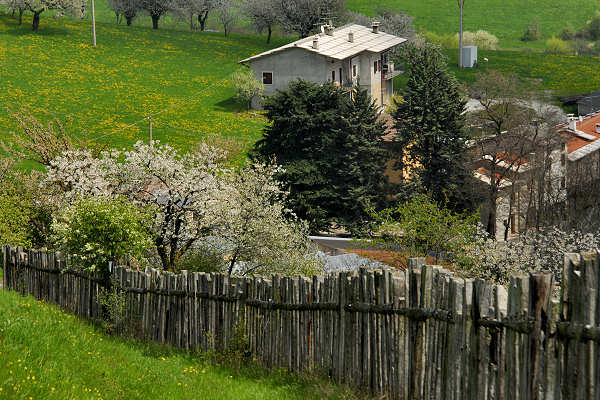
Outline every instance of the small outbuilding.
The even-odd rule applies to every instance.
[[[256,78],[264,84],[266,96],[273,94],[278,90],[288,89],[290,82],[299,78],[316,83],[331,82],[345,88],[350,88],[358,82],[362,88],[366,89],[379,106],[388,105],[393,92],[393,78],[402,72],[395,68],[389,52],[408,40],[380,31],[378,22],[373,22],[371,27],[353,24],[337,28],[327,25],[323,26],[320,33],[259,54],[240,61],[251,68]],[[258,107],[259,103],[255,100],[252,107]]]

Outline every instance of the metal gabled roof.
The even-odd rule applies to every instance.
[[[333,59],[342,60],[356,55],[362,52],[367,51],[377,53],[384,51],[407,41],[407,39],[403,38],[380,31],[374,34],[371,28],[360,25],[352,24],[338,28],[333,31],[333,36],[323,33],[299,40],[245,59],[238,63],[245,63],[292,48],[301,48]],[[318,36],[318,49],[312,47],[314,36]],[[351,31],[354,36],[354,40],[350,43],[348,35]]]

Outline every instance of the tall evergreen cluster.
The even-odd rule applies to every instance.
[[[279,177],[290,189],[290,206],[299,217],[308,221],[313,232],[326,231],[336,227],[343,227],[353,233],[360,233],[369,221],[368,208],[384,201],[383,183],[388,155],[382,144],[385,129],[379,117],[380,111],[366,91],[356,87],[351,90],[339,88],[330,83],[319,85],[300,80],[290,83],[289,91],[281,91],[265,100],[264,106],[271,123],[264,131],[262,140],[258,141],[251,156],[263,160],[274,160],[285,168]]]
[[[449,202],[459,209],[469,202],[468,197],[464,194],[465,184],[469,175],[466,157],[466,142],[468,138],[464,128],[465,119],[464,115],[466,102],[459,92],[457,79],[448,72],[444,57],[437,46],[429,44],[419,47],[406,47],[404,55],[407,69],[408,81],[402,93],[402,100],[395,103],[397,107],[394,113],[397,147],[397,166],[406,171],[410,177],[409,182],[420,188],[438,201]]]

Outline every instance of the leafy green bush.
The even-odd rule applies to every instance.
[[[600,15],[596,15],[587,26],[587,30],[589,35],[589,38],[594,41],[599,40],[600,40]]]
[[[565,54],[569,53],[570,49],[569,45],[563,40],[554,36],[546,41],[546,47],[545,52],[552,54]]]
[[[539,21],[540,20],[536,20],[526,28],[526,29],[523,36],[521,37],[521,41],[535,41],[540,39],[541,37],[541,33]]]
[[[8,244],[16,246],[22,246],[29,249],[32,245],[32,236],[30,231],[28,222],[30,218],[30,210],[21,198],[17,195],[6,193],[0,193],[0,244]]]
[[[425,195],[417,195],[407,202],[400,204],[395,208],[384,210],[374,215],[375,219],[379,222],[379,229],[384,238],[376,241],[401,250],[409,257],[421,257],[432,256],[438,259],[443,258],[457,265],[471,265],[470,258],[465,250],[477,240],[477,222],[479,218],[477,214],[456,214]]]
[[[185,270],[192,272],[204,272],[208,273],[215,272],[222,272],[225,267],[225,252],[221,250],[216,246],[202,245],[195,249],[186,253],[175,266],[175,273]]]
[[[561,32],[558,37],[563,40],[567,41],[575,39],[576,34],[575,30],[571,24],[568,24]]]
[[[478,49],[485,50],[497,50],[498,38],[494,35],[484,30],[479,30],[475,33],[467,31],[463,32],[463,45],[473,45],[478,47]],[[456,34],[457,42],[459,39],[458,34]]]
[[[433,32],[424,32],[424,36],[426,40],[431,43],[436,44],[446,49],[457,49],[459,46],[458,36],[450,34],[444,35],[439,35]]]
[[[261,97],[264,91],[264,86],[262,82],[258,81],[251,70],[248,69],[244,70],[237,70],[232,75],[232,82],[236,92],[236,97],[238,100],[247,104],[248,109],[250,108],[252,99],[256,96]]]
[[[96,271],[107,273],[109,261],[116,262],[120,261],[126,256],[130,257],[129,261],[139,259],[152,244],[152,238],[149,232],[148,221],[153,220],[151,213],[142,211],[130,202],[123,198],[82,198],[63,209],[52,225],[55,240],[60,249],[71,255],[74,266],[82,268],[88,271]]]

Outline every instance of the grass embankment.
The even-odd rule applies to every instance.
[[[600,89],[600,57],[559,55],[531,52],[505,51],[478,51],[479,67],[471,69],[458,69],[458,50],[445,50],[444,52],[448,57],[448,64],[451,70],[461,82],[468,84],[475,82],[477,72],[482,72],[487,68],[497,70],[506,73],[514,73],[523,78],[537,80],[540,89],[552,91],[554,95],[581,94]],[[483,60],[488,57],[488,62]]]
[[[161,346],[106,336],[101,330],[48,304],[4,290],[0,290],[0,398],[15,399],[234,399],[353,399],[358,397],[348,390],[323,381],[297,378],[282,371],[266,372],[248,365],[237,369],[212,363],[186,353]]]
[[[267,48],[261,37],[250,35],[233,35],[227,38],[218,33],[174,31],[101,24],[97,26],[98,47],[92,48],[89,22],[79,20],[43,18],[39,33],[31,33],[30,16],[25,17],[24,25],[18,27],[16,19],[0,14],[0,74],[3,84],[0,90],[0,140],[5,139],[11,130],[18,130],[17,123],[7,114],[6,107],[14,109],[27,105],[36,116],[43,116],[43,110],[50,111],[62,120],[73,119],[67,126],[69,131],[97,139],[98,143],[121,147],[148,138],[148,120],[127,127],[153,113],[162,112],[153,117],[153,138],[186,149],[203,139],[230,149],[237,154],[237,162],[243,159],[243,154],[258,138],[266,121],[261,115],[246,112],[245,105],[237,103],[229,79],[239,60],[283,43],[279,38]]]
[[[600,5],[597,0],[498,0],[472,1],[466,0],[464,8],[464,29],[469,31],[486,30],[500,38],[499,46],[506,49],[527,47],[541,49],[545,46],[545,40],[553,35],[557,35],[569,24],[578,30],[594,16]],[[347,4],[350,9],[372,15],[379,6],[401,11],[415,17],[415,24],[418,28],[441,34],[458,33],[459,11],[456,0],[423,0],[419,1],[403,0],[375,0],[371,1],[359,0],[348,0]],[[537,20],[539,21],[542,39],[534,42],[524,42],[520,41],[527,26]]]

